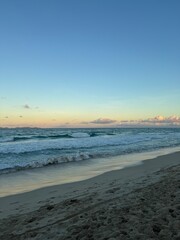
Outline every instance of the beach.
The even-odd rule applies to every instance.
[[[180,69],[180,34],[179,30],[180,16],[180,0],[170,1],[105,1],[101,0],[95,1],[57,1],[21,1],[0,1],[1,36],[0,99],[0,240],[180,240]]]
[[[86,180],[77,182],[51,186],[20,194],[0,198],[0,239],[4,240],[15,239],[109,239],[180,239],[179,228],[180,230],[180,151],[145,161],[138,165],[124,168],[120,170],[114,170]]]

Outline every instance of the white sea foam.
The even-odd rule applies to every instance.
[[[0,164],[0,173],[4,173],[13,172],[25,169],[38,168],[51,165],[66,163],[72,162],[76,162],[85,160],[89,159],[93,157],[91,154],[85,153],[75,153],[77,154],[72,154],[64,156],[55,157],[51,157],[46,159],[41,159],[38,161],[30,161],[28,164],[25,160],[23,163],[23,161],[19,163],[15,162],[12,164],[3,164],[5,163]]]

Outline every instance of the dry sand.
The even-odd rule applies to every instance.
[[[67,184],[45,188],[26,193],[0,198],[0,240],[40,239],[44,240],[49,239],[124,239],[141,239],[145,240],[156,239],[165,239],[169,240],[173,239],[180,240],[180,153],[174,153],[145,161],[140,165],[106,173],[91,179],[75,183]]]

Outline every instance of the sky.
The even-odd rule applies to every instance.
[[[0,127],[100,127],[123,126],[180,126],[180,0],[174,0],[59,0],[0,0]]]

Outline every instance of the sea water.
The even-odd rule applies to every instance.
[[[13,129],[5,128],[0,128],[0,174],[22,171],[29,169],[46,167],[50,165],[56,165],[60,166],[65,164],[71,164],[74,162],[86,161],[90,164],[98,159],[102,159],[115,156],[124,156],[129,154],[140,153],[167,148],[171,148],[180,146],[180,128],[119,128],[107,128],[85,129],[65,129],[53,128],[49,129],[33,128],[17,128]]]
[[[101,174],[108,171],[119,169],[133,165],[141,164],[141,161],[177,151],[180,151],[180,129],[176,128],[167,129],[159,128],[147,128],[142,129],[138,128],[124,129],[117,128],[109,129],[105,128],[93,129],[50,129],[28,128],[18,128],[16,129],[0,129],[0,197],[29,191],[48,186],[73,182],[87,179]]]

